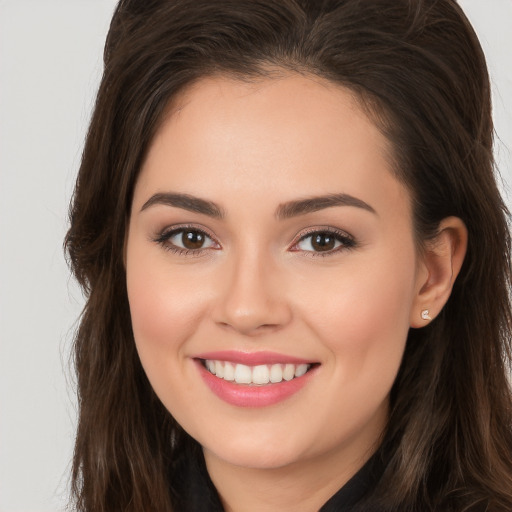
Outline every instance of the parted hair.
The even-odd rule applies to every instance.
[[[445,308],[426,328],[410,330],[401,366],[391,393],[390,416],[380,450],[387,455],[384,475],[365,501],[363,510],[404,511],[512,511],[512,399],[508,379],[511,358],[510,247],[507,212],[496,185],[489,80],[483,52],[473,29],[455,0],[121,0],[115,9],[104,51],[104,70],[86,140],[70,211],[70,227],[64,242],[72,270],[86,294],[86,302],[74,340],[79,415],[72,474],[73,507],[82,512],[180,512],[188,510],[184,466],[203,457],[198,443],[185,433],[154,394],[136,353],[127,298],[123,251],[134,186],[148,147],[175,95],[206,76],[224,75],[247,81],[285,71],[323,77],[352,91],[371,119],[388,139],[393,149],[394,173],[411,193],[417,245],[436,235],[440,221],[447,216],[461,217],[468,229],[468,248],[464,263]]]

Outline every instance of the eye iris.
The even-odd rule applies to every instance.
[[[194,231],[185,231],[182,235],[182,242],[184,247],[188,249],[198,249],[202,247],[205,241],[205,237],[202,233]]]
[[[328,251],[334,249],[336,240],[335,241],[335,237],[326,233],[319,233],[312,236],[311,245],[315,251]]]

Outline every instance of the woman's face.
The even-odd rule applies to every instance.
[[[420,312],[417,297],[425,276],[413,239],[410,195],[392,173],[388,144],[348,91],[322,80],[293,75],[249,83],[219,77],[202,80],[181,94],[155,137],[136,184],[126,247],[127,286],[136,345],[144,368],[157,395],[183,428],[204,447],[207,460],[258,468],[273,468],[322,460],[357,465],[374,450],[387,420],[389,394],[400,364],[411,319]]]

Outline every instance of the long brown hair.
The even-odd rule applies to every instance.
[[[512,510],[512,398],[507,376],[511,361],[510,244],[506,209],[498,192],[493,171],[490,86],[484,57],[475,33],[455,0],[121,0],[115,11],[105,46],[104,72],[85,146],[70,213],[71,225],[65,242],[73,271],[88,297],[75,340],[75,362],[78,379],[79,418],[72,477],[78,511],[181,511],[187,509],[181,489],[185,461],[201,459],[201,447],[182,430],[154,394],[139,361],[132,334],[123,263],[123,248],[134,185],[144,156],[169,102],[182,89],[205,76],[224,73],[243,80],[270,75],[272,68],[322,76],[355,92],[363,107],[393,145],[397,177],[407,186],[413,198],[417,243],[434,235],[441,219],[453,215],[462,218],[469,231],[468,253],[448,303],[435,322],[422,329],[411,329],[400,371],[392,390],[390,419],[381,449],[386,455],[386,469],[380,482],[365,502],[365,510],[410,511]]]

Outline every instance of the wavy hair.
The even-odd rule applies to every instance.
[[[104,71],[88,133],[70,211],[70,225],[65,244],[72,270],[86,294],[86,302],[73,347],[77,376],[79,416],[71,482],[77,511],[187,511],[187,497],[182,493],[186,461],[201,462],[200,446],[182,430],[152,391],[135,350],[126,289],[123,250],[134,186],[146,152],[170,102],[180,91],[204,77],[224,74],[243,80],[271,76],[274,70],[312,74],[349,88],[393,146],[396,176],[411,192],[417,242],[433,237],[442,218],[453,215],[462,219],[468,228],[468,251],[450,298],[435,322],[424,328],[410,330],[403,361],[392,390],[390,418],[381,449],[387,456],[385,473],[365,503],[364,510],[405,511],[512,511],[512,395],[507,377],[511,362],[510,243],[506,209],[496,186],[492,153],[493,137],[489,80],[484,56],[475,33],[455,0],[121,0],[116,8],[105,45]]]

